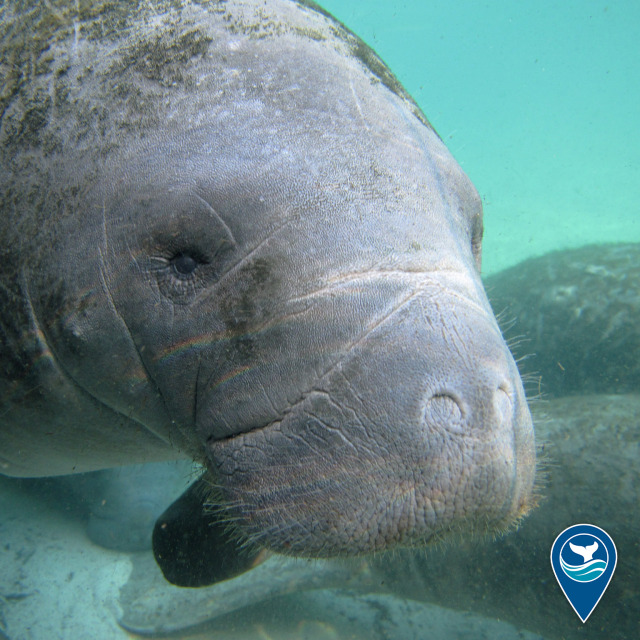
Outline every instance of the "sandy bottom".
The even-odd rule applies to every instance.
[[[147,567],[148,579],[156,584],[166,606],[167,601],[194,598],[199,609],[216,608],[203,590],[185,590],[165,585],[149,554],[129,554],[110,551],[94,546],[86,536],[82,519],[58,508],[52,499],[36,495],[17,481],[0,477],[0,638],[14,640],[41,639],[74,639],[113,640],[138,636],[124,630],[118,623],[123,614],[120,590],[127,582],[135,564]],[[488,638],[499,640],[510,638],[537,640],[539,636],[518,631],[512,626],[470,614],[455,612],[386,595],[351,593],[346,590],[322,589],[283,596],[237,610],[200,625],[175,632],[168,637],[195,638],[313,640],[338,639],[387,640]],[[154,603],[147,598],[152,621]],[[224,598],[224,587],[215,598],[217,602]],[[178,606],[176,616],[186,609]]]

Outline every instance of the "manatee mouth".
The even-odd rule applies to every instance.
[[[384,428],[341,408],[324,393],[312,393],[292,412],[265,427],[206,444],[209,463],[238,535],[249,543],[290,555],[316,557],[365,554],[401,546],[414,548],[455,533],[482,533],[503,531],[522,516],[530,487],[520,487],[514,443],[497,437],[480,440],[438,428],[428,429],[437,436],[417,439],[407,426]]]
[[[239,536],[249,543],[291,555],[317,557],[364,554],[399,547],[414,547],[458,533],[486,535],[507,530],[529,510],[535,471],[535,449],[532,424],[517,368],[488,310],[462,296],[447,294],[429,281],[424,290],[410,294],[341,351],[339,361],[315,374],[301,398],[276,420],[259,428],[206,442],[205,453],[221,502]],[[217,421],[215,411],[203,407],[200,415],[211,423],[199,433],[221,435],[229,425],[227,415]],[[261,377],[256,370],[254,380],[264,387],[269,381],[266,371]],[[298,390],[301,381],[289,380],[290,388]],[[321,331],[315,322],[314,336]]]

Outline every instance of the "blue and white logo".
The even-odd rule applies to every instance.
[[[561,548],[559,557],[562,570],[569,578],[578,582],[590,582],[600,577],[606,569],[608,562],[608,553],[604,544],[598,537],[591,534],[576,534],[567,540]],[[579,559],[579,564],[574,563]]]
[[[595,608],[611,580],[617,561],[617,554],[614,542],[606,532],[598,527],[588,524],[578,524],[565,529],[556,539],[551,548],[551,563],[556,579],[573,608],[584,623]]]

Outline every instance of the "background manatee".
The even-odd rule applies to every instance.
[[[201,471],[189,459],[136,465],[128,465],[97,471],[64,476],[25,478],[14,478],[11,485],[33,496],[37,496],[70,517],[81,519],[85,525],[87,535],[93,544],[109,549],[125,552],[149,551],[152,546],[152,535],[157,519],[172,501],[178,498]]]
[[[84,474],[80,483],[75,477],[66,477],[68,484],[86,507],[88,514],[87,534],[95,544],[123,551],[144,551],[151,548],[151,539],[155,522],[170,502],[178,497],[193,478],[193,466],[188,460],[125,466]]]
[[[546,396],[559,397],[572,394],[639,392],[640,385],[640,244],[595,245],[555,252],[527,260],[511,268],[487,278],[486,285],[493,307],[497,313],[504,312],[505,321],[513,326],[511,333],[522,335],[523,341],[518,350],[523,354],[531,354],[524,367],[539,381],[539,388]]]
[[[115,465],[187,457],[206,465],[219,520],[234,528],[234,538],[284,553],[313,556],[362,553],[442,539],[451,532],[482,533],[507,529],[530,509],[535,464],[533,430],[518,371],[500,333],[479,279],[482,208],[476,191],[420,111],[371,49],[314,5],[280,0],[233,0],[228,2],[42,3],[9,2],[2,9],[1,58],[10,62],[1,105],[0,239],[4,254],[0,266],[0,470],[14,476],[53,475],[107,468]]]

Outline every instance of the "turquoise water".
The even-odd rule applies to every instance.
[[[556,249],[599,242],[640,240],[640,115],[640,49],[638,42],[640,3],[633,0],[606,3],[592,0],[554,1],[470,0],[413,0],[401,2],[348,0],[325,0],[322,4],[377,51],[416,100],[477,187],[485,203],[484,274],[492,273],[530,256]]]

